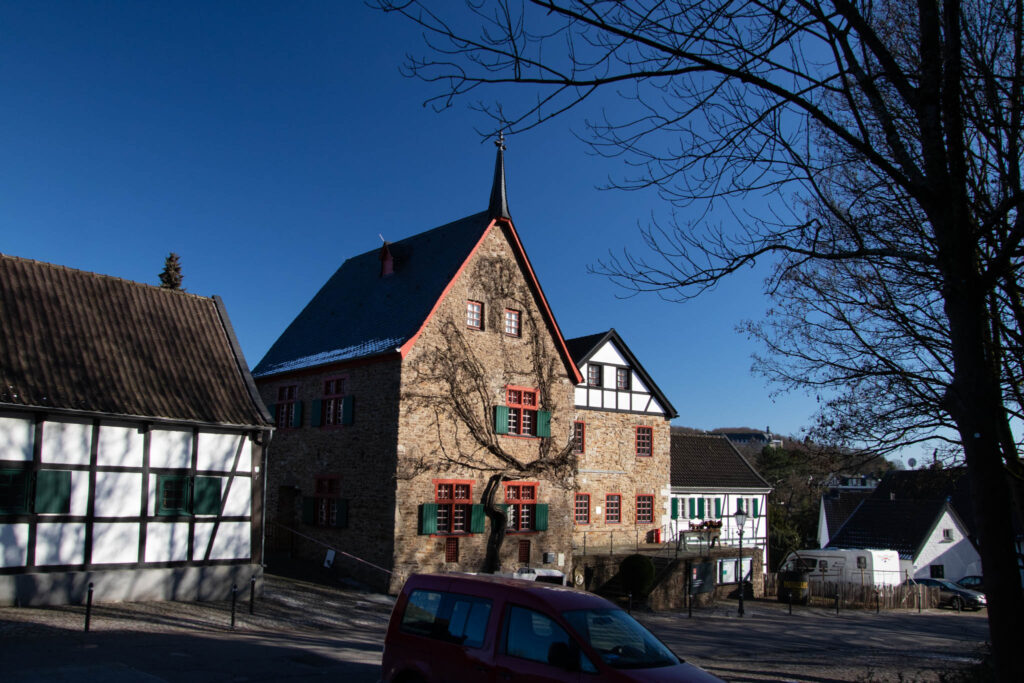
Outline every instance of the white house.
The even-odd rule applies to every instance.
[[[905,578],[945,578],[955,581],[966,575],[981,574],[980,557],[961,518],[947,501],[902,499],[890,500],[873,498],[864,501],[830,541],[828,548],[863,549],[892,549],[899,553],[901,570]]]
[[[0,473],[0,604],[57,604],[82,601],[89,585],[94,584],[96,601],[226,597],[232,584],[247,585],[251,577],[261,575],[264,449],[270,434],[269,422],[220,300],[0,254]]]
[[[699,539],[701,530],[711,530],[719,544],[739,546],[740,530],[734,515],[739,508],[746,512],[747,518],[743,528],[743,546],[761,548],[763,563],[767,569],[768,526],[767,501],[771,488],[725,435],[672,432],[671,439],[671,505],[672,537],[678,540],[687,538],[687,534]],[[728,560],[720,560],[719,583],[735,582],[735,569]],[[746,564],[743,568],[744,576],[750,572]]]

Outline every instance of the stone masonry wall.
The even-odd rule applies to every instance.
[[[303,407],[302,427],[277,429],[268,447],[267,526],[267,560],[288,556],[322,564],[328,545],[390,570],[392,562],[395,494],[394,479],[397,437],[400,366],[396,355],[395,360],[282,375],[256,381],[262,398],[267,405],[278,404],[278,388],[294,384]],[[348,501],[348,528],[334,528],[305,524],[302,520],[302,497],[313,496],[316,476],[339,476],[339,497]],[[352,425],[311,427],[312,401],[323,398],[326,379],[344,378],[347,394],[353,397],[353,421]],[[339,555],[335,560],[336,570],[379,588],[387,588],[387,574]],[[287,531],[291,528],[315,541]]]
[[[567,572],[572,565],[571,544],[572,519],[571,514],[572,462],[565,477],[551,477],[541,474],[522,475],[494,455],[495,448],[524,464],[537,460],[547,447],[549,459],[568,450],[572,421],[572,394],[574,382],[557,352],[553,335],[541,316],[540,303],[528,288],[505,229],[492,227],[403,362],[402,385],[403,399],[398,438],[398,475],[395,514],[395,573],[390,590],[397,591],[412,571],[478,571],[484,562],[490,519],[483,533],[458,535],[458,562],[445,562],[446,536],[419,534],[420,505],[434,502],[437,479],[471,480],[473,503],[480,503],[489,475],[503,470],[509,479],[538,483],[538,502],[550,505],[548,531],[507,534],[500,550],[501,570],[510,572],[522,565],[553,567]],[[551,439],[494,434],[494,406],[504,405],[508,385],[538,390],[541,410],[551,410]],[[467,328],[466,307],[468,299],[483,303],[483,330]],[[519,337],[504,334],[504,310],[520,310],[522,329]],[[529,562],[520,563],[518,555],[520,541],[530,541]],[[458,416],[453,404],[465,405],[466,415]],[[544,553],[554,553],[554,562],[543,564]],[[503,503],[503,488],[494,499]]]
[[[653,540],[651,532],[660,528],[663,542],[668,540],[666,532],[670,519],[669,497],[670,477],[670,422],[662,416],[584,409],[576,407],[575,420],[585,422],[585,450],[579,457],[577,492],[590,495],[589,524],[576,524],[574,515],[574,546],[582,553],[585,544],[587,554],[603,552]],[[649,524],[636,524],[636,495],[654,495],[653,521]],[[652,456],[635,456],[635,433],[638,426],[652,426]],[[606,498],[608,494],[621,495],[620,523],[608,523]]]

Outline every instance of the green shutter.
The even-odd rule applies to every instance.
[[[550,437],[551,433],[550,427],[551,417],[551,411],[537,411],[537,437]]]
[[[302,499],[302,523],[308,525],[315,525],[317,521],[317,510],[318,502],[316,498],[311,496],[304,496]]]
[[[349,425],[353,424],[354,397],[350,396],[342,397],[342,409],[341,424],[345,425]]]
[[[508,406],[495,406],[495,434],[508,434]]]
[[[66,514],[70,511],[71,471],[41,470],[36,474],[35,512],[41,514]]]
[[[221,495],[222,477],[196,477],[194,481],[192,514],[201,515],[218,515],[221,511]]]
[[[191,481],[189,477],[182,475],[157,475],[157,488],[156,515],[189,515],[191,495]],[[176,489],[172,495],[171,489]]]
[[[302,407],[303,405],[301,401],[296,401],[294,404],[294,409],[293,418],[292,422],[291,427],[298,428],[302,426]]]
[[[705,515],[705,501],[702,497],[697,500],[697,517],[703,519]]]
[[[507,524],[509,512],[508,510],[509,506],[508,504],[501,503],[495,504],[495,508],[502,513],[505,518]]]
[[[470,533],[483,533],[485,530],[485,524],[486,516],[483,504],[475,504],[471,506],[470,527]]]
[[[337,528],[348,528],[348,504],[350,502],[346,499],[337,499],[336,504],[337,508],[335,526]]]
[[[720,519],[722,516],[722,498],[714,498],[715,506],[715,518]]]
[[[320,399],[314,399],[311,403],[311,416],[310,421],[311,427],[319,427],[323,425],[323,420],[322,411],[323,401]]]
[[[688,498],[689,510],[689,518],[693,518],[697,517],[696,510],[696,499],[692,498]]]
[[[759,498],[752,498],[753,515],[754,519],[759,517]]]
[[[679,515],[679,498],[671,498],[671,519],[678,519]]]
[[[420,509],[419,532],[421,535],[437,533],[437,513],[438,505],[435,503],[426,503],[420,505]]]
[[[535,530],[540,531],[544,531],[548,529],[548,504],[535,504]]]

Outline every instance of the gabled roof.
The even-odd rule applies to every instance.
[[[769,485],[726,437],[715,435],[678,433],[673,431],[671,435],[671,486],[685,488],[762,489],[771,489]]]
[[[0,347],[0,404],[117,415],[231,425],[267,426],[268,420],[220,300],[12,256],[0,255],[0,328],[4,337]]]
[[[566,346],[577,367],[581,368],[605,343],[610,342],[614,344],[625,358],[634,372],[638,374],[647,388],[663,407],[667,417],[672,418],[678,417],[678,413],[614,328],[606,332],[602,332],[566,340]],[[582,375],[577,382],[582,382]]]
[[[969,536],[976,539],[978,531],[975,522],[974,509],[969,488],[969,479],[965,467],[943,469],[895,470],[887,471],[873,493],[873,500],[949,500],[966,527]]]
[[[837,548],[891,549],[897,551],[902,559],[913,559],[919,552],[938,520],[941,513],[946,510],[959,522],[959,518],[945,500],[883,500],[870,498],[863,501],[847,521],[829,540],[828,547]]]
[[[844,524],[863,501],[870,497],[871,491],[838,490],[834,492],[823,494],[821,503],[830,536],[834,536],[840,527]]]
[[[538,298],[541,311],[555,340],[555,345],[569,375],[578,383],[581,378],[565,346],[564,340],[508,213],[504,184],[503,147],[499,147],[490,202],[487,210],[384,246],[393,260],[393,273],[381,275],[382,250],[375,249],[346,260],[275,342],[253,371],[253,376],[262,377],[338,363],[390,356],[403,359],[457,277],[493,225],[499,225],[507,231],[527,282]]]

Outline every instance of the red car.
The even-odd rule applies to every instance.
[[[608,681],[674,681],[707,682],[722,680],[680,659],[629,614],[601,597],[576,589],[496,576],[459,574],[427,574],[410,576],[395,604],[385,640],[382,664],[383,680],[388,683],[439,683],[443,681],[469,681],[480,683],[515,681],[603,682]]]

